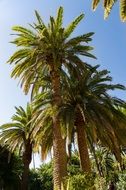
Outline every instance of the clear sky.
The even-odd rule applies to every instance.
[[[18,106],[20,105],[24,107],[29,100],[29,96],[25,96],[22,91],[22,90],[18,84],[18,80],[11,79],[10,74],[13,67],[5,63],[16,49],[13,44],[9,43],[12,39],[11,33],[13,33],[11,29],[13,25],[19,25],[26,26],[30,23],[35,22],[34,11],[35,9],[39,11],[44,21],[47,22],[49,18],[49,15],[55,15],[56,11],[59,6],[64,6],[64,25],[66,25],[82,12],[85,14],[85,17],[76,30],[74,35],[82,34],[88,32],[95,32],[91,45],[95,47],[93,52],[98,59],[90,61],[89,63],[94,64],[100,64],[102,68],[110,70],[114,82],[119,83],[126,85],[126,23],[121,23],[119,16],[118,6],[116,5],[107,21],[103,21],[103,10],[102,6],[99,6],[95,13],[91,11],[91,0],[27,0],[0,0],[0,109],[0,124],[10,121],[11,116],[15,113],[14,106]],[[126,92],[119,91],[112,94],[115,95],[126,100]]]

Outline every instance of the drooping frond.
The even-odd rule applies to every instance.
[[[92,0],[92,8],[94,11],[97,7],[100,1],[101,0]]]
[[[11,28],[13,29],[11,30],[13,30],[21,34],[23,35],[21,36],[26,35],[28,36],[26,37],[34,37],[34,35],[33,31],[32,31],[29,29],[25,28],[21,26],[15,26]],[[20,36],[20,35],[19,34],[19,36]]]
[[[105,19],[108,18],[109,15],[113,7],[113,5],[118,1],[116,0],[105,0],[103,1],[104,13],[104,17]],[[120,17],[123,22],[125,22],[126,20],[126,0],[120,0]],[[92,9],[95,10],[96,10],[96,9],[98,5],[102,0],[101,1],[99,0],[92,0]]]
[[[104,0],[104,18],[106,19],[109,15],[111,11],[113,6],[117,0]]]
[[[120,15],[121,19],[123,22],[126,21],[126,0],[120,0]]]
[[[14,26],[12,29],[16,32],[18,32],[18,34],[16,34],[18,37],[10,43],[13,43],[17,45],[17,46],[21,46],[28,47],[30,45],[32,46],[33,44],[33,47],[36,39],[36,35],[35,32],[34,32],[31,30],[27,28],[25,28],[21,26]]]

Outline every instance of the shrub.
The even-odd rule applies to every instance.
[[[94,183],[94,175],[82,174],[78,174],[76,175],[70,176],[67,181],[67,190],[79,190],[83,189],[90,190],[95,190]]]

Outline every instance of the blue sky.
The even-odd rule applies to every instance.
[[[119,83],[126,85],[126,35],[126,23],[121,23],[119,17],[119,12],[117,4],[113,10],[108,20],[104,21],[103,18],[103,10],[102,6],[99,6],[95,13],[91,11],[91,0],[33,0],[21,0],[23,1],[15,0],[0,0],[0,108],[0,124],[10,121],[11,116],[15,113],[14,106],[21,106],[25,107],[26,104],[29,100],[29,96],[25,96],[22,91],[22,90],[18,84],[18,80],[11,79],[10,74],[13,67],[5,63],[9,58],[16,49],[16,48],[13,44],[9,43],[12,39],[11,33],[13,33],[11,29],[13,25],[21,25],[26,26],[30,23],[35,22],[34,13],[34,9],[38,10],[42,17],[45,22],[47,22],[49,18],[49,15],[55,15],[56,11],[59,6],[64,6],[64,25],[67,25],[70,21],[81,13],[85,13],[85,18],[80,24],[73,35],[82,34],[88,32],[95,32],[91,45],[95,48],[93,52],[98,59],[96,60],[92,60],[88,63],[95,64],[100,64],[102,68],[110,70],[114,82]],[[114,96],[118,96],[120,98],[126,99],[126,92],[118,91],[113,93]]]
[[[18,80],[11,79],[10,74],[13,67],[5,63],[9,58],[16,49],[16,48],[13,44],[9,43],[12,39],[11,33],[13,33],[11,29],[13,25],[19,25],[28,26],[28,23],[31,23],[35,21],[34,12],[35,9],[39,11],[44,21],[47,22],[50,15],[55,15],[56,11],[59,6],[64,6],[64,25],[67,25],[70,21],[81,13],[85,13],[85,17],[78,27],[73,35],[83,34],[84,33],[93,31],[95,34],[91,43],[91,45],[95,48],[93,52],[98,59],[89,61],[92,64],[100,64],[102,69],[103,68],[107,69],[111,71],[111,75],[116,83],[121,83],[126,85],[126,66],[125,62],[126,58],[126,23],[121,23],[119,17],[119,12],[117,4],[113,10],[108,20],[104,21],[103,18],[103,10],[102,6],[99,6],[95,13],[91,11],[91,1],[77,0],[27,0],[18,1],[20,0],[0,0],[0,89],[0,104],[1,108],[0,113],[0,124],[9,121],[11,117],[14,112],[14,106],[25,106],[27,101],[29,100],[29,96],[25,96],[22,91],[22,90],[18,84]],[[117,92],[112,93],[120,98],[126,99],[126,92]]]

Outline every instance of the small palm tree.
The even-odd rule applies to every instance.
[[[104,18],[107,18],[109,15],[111,11],[113,6],[117,1],[118,0],[105,0],[103,1],[104,11]],[[126,21],[126,0],[120,0],[120,16],[122,21]],[[93,10],[95,10],[100,2],[102,1],[99,0],[92,0],[92,6]]]
[[[7,146],[10,150],[12,152],[16,150],[17,150],[22,157],[24,167],[22,176],[22,180],[21,189],[24,190],[28,190],[28,181],[29,169],[29,165],[31,162],[32,156],[32,152],[34,145],[35,147],[35,143],[34,139],[31,138],[31,131],[30,133],[31,127],[31,120],[33,116],[33,110],[30,104],[27,104],[27,107],[25,111],[22,107],[17,108],[16,106],[16,113],[12,118],[12,122],[10,123],[3,124],[0,128],[1,132],[0,133],[0,142],[4,145],[6,144]]]

